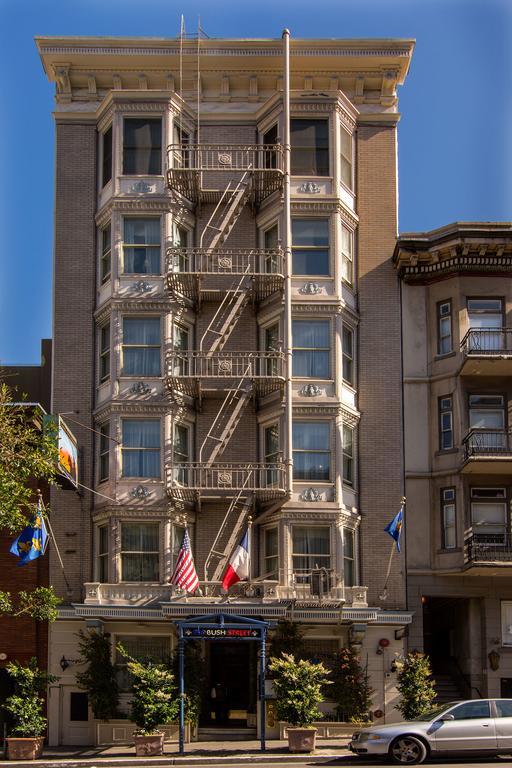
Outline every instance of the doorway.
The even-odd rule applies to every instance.
[[[218,728],[250,728],[255,727],[257,690],[257,648],[255,642],[215,641],[206,644],[206,656],[208,668],[208,694],[202,714],[202,725]]]

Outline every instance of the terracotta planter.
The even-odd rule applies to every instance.
[[[287,727],[289,752],[296,753],[312,753],[315,749],[317,728],[311,728]]]
[[[136,756],[157,756],[163,754],[164,737],[164,733],[157,733],[149,735],[134,735]]]
[[[34,760],[40,757],[42,753],[44,741],[44,737],[6,737],[7,748],[6,755],[8,760]]]

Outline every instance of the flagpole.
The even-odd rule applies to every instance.
[[[46,510],[43,503],[41,494],[39,494],[40,501],[41,507],[41,514],[43,518],[48,526],[49,532],[54,544],[56,553],[59,561],[64,579],[68,593],[71,593],[71,588],[66,576],[63,561],[55,537],[51,524],[49,517],[46,513]]]
[[[394,539],[391,545],[391,549],[389,557],[384,586],[381,593],[379,594],[379,598],[382,602],[387,599],[387,588],[391,571],[393,556],[396,547],[399,552],[399,548],[400,532],[398,535],[398,539]],[[406,497],[402,496],[400,505],[400,509],[403,515],[405,509]]]

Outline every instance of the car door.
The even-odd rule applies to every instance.
[[[491,716],[490,704],[489,700],[473,700],[458,705],[447,711],[442,717],[453,715],[453,719],[437,721],[434,736],[436,751],[461,752],[468,750],[487,750],[492,751],[497,749],[497,742],[494,717]]]
[[[500,699],[494,701],[495,709],[495,724],[498,750],[502,749],[507,751],[512,750],[512,699]]]

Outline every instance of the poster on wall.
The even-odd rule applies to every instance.
[[[76,488],[78,484],[78,455],[77,440],[59,416],[58,423],[58,451],[59,455],[58,464],[58,472],[65,478]]]

